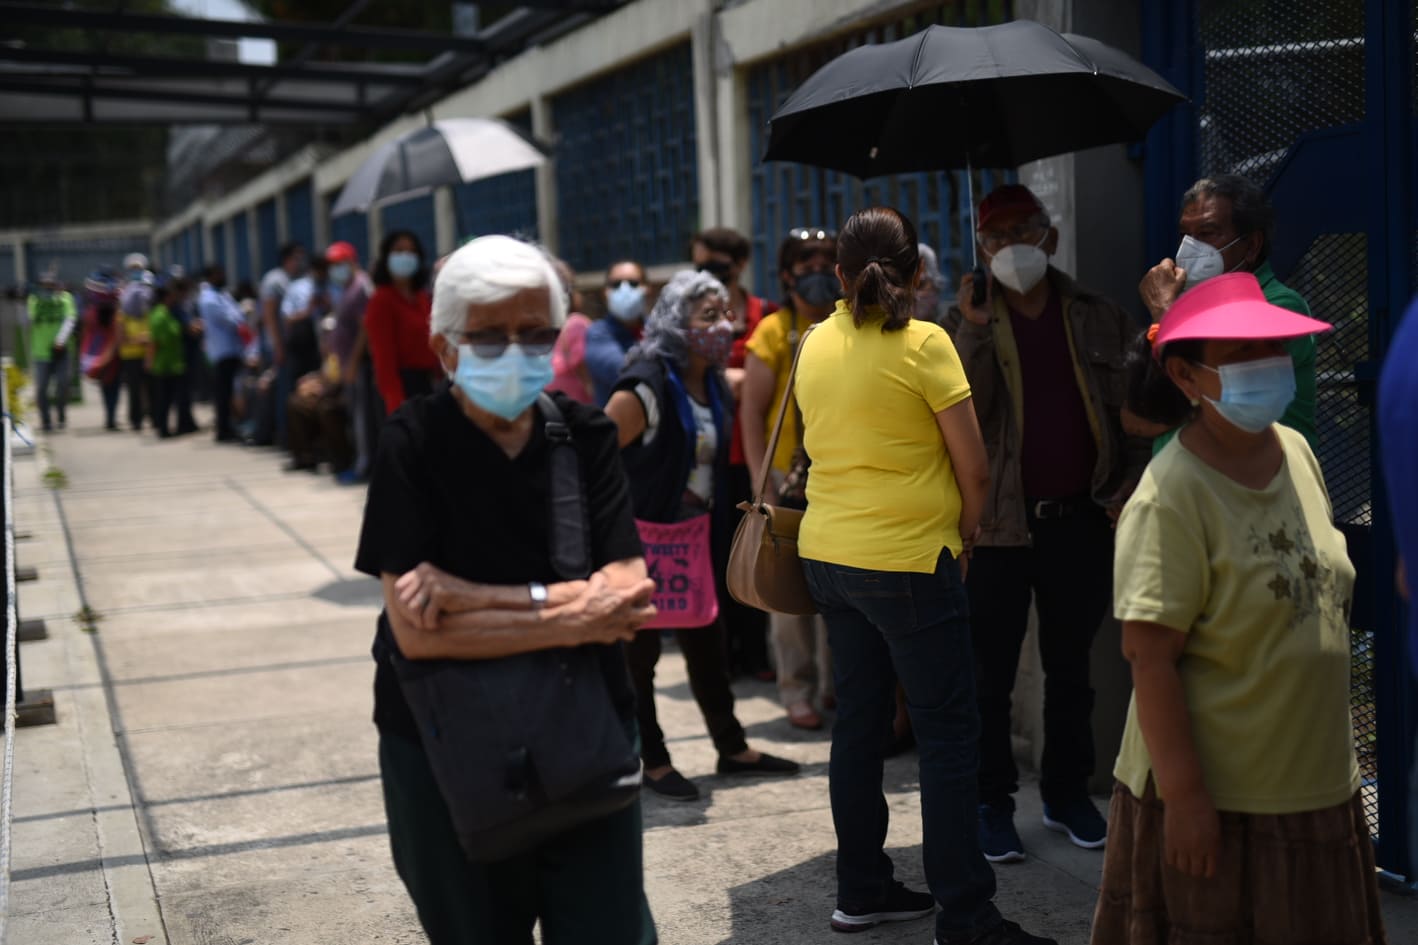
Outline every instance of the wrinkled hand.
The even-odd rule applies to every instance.
[[[1162,316],[1182,292],[1185,287],[1187,275],[1186,270],[1178,267],[1171,258],[1167,258],[1151,268],[1139,284],[1139,293],[1150,314],[1154,323],[1159,322]]]
[[[627,587],[619,588],[611,584],[602,572],[596,572],[586,583],[582,594],[568,605],[575,617],[581,643],[611,643],[632,640],[637,630],[656,615],[656,609],[649,603],[655,588],[654,582],[648,578]]]
[[[410,622],[420,629],[432,631],[437,629],[439,620],[454,592],[457,579],[427,562],[423,562],[399,578],[395,584],[399,605]]]
[[[989,324],[992,301],[992,280],[987,280],[986,299],[984,308],[977,308],[972,305],[973,292],[975,279],[973,272],[967,272],[962,279],[957,302],[965,318],[975,324],[983,326]]]
[[[1164,841],[1166,864],[1189,876],[1210,879],[1215,877],[1221,850],[1221,837],[1219,817],[1209,794],[1203,789],[1176,798],[1166,797],[1164,808]]]
[[[968,579],[969,564],[973,556],[973,552],[982,532],[982,526],[978,524],[969,535],[962,534],[962,552],[958,560],[962,584]]]

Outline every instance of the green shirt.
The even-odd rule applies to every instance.
[[[1284,346],[1294,363],[1296,394],[1278,422],[1302,433],[1313,450],[1317,448],[1316,424],[1315,419],[1317,399],[1316,364],[1317,345],[1314,335],[1287,340]],[[1301,295],[1278,280],[1268,260],[1253,272],[1266,298],[1270,304],[1307,316],[1312,315],[1309,306]],[[1157,455],[1176,434],[1175,429],[1158,436],[1153,443],[1153,456]]]
[[[51,362],[54,346],[66,343],[74,325],[76,309],[72,295],[66,291],[58,291],[46,296],[39,293],[30,294],[26,302],[30,326],[31,362]]]
[[[165,304],[157,304],[148,313],[148,328],[153,348],[153,357],[151,372],[154,376],[176,376],[185,373],[186,368],[181,324]]]

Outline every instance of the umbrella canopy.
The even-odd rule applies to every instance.
[[[544,151],[515,128],[498,119],[465,118],[439,120],[380,146],[351,176],[332,209],[331,215],[368,210],[371,205],[438,186],[458,184],[539,166],[547,160]]]
[[[1120,51],[1087,37],[1058,33],[1035,21],[1021,20],[979,28],[932,27],[900,41],[859,47],[839,56],[812,75],[773,116],[765,160],[792,161],[846,172],[862,178],[895,173],[974,167],[1011,167],[1056,154],[1141,138],[1160,116],[1185,97],[1157,74]]]

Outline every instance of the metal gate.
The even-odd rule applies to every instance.
[[[1409,698],[1411,689],[1392,581],[1394,556],[1383,489],[1375,457],[1373,401],[1379,363],[1418,278],[1418,239],[1414,232],[1414,86],[1418,79],[1413,37],[1414,0],[1334,3],[1329,0],[1203,0],[1162,10],[1143,2],[1147,58],[1192,97],[1191,110],[1168,121],[1149,139],[1149,239],[1152,259],[1169,254],[1174,243],[1177,199],[1194,177],[1225,172],[1244,174],[1267,188],[1277,213],[1272,262],[1278,277],[1305,296],[1316,316],[1336,325],[1318,341],[1318,446],[1337,522],[1347,536],[1359,577],[1353,612],[1352,706],[1364,797],[1382,868],[1411,880],[1406,780],[1411,746]]]

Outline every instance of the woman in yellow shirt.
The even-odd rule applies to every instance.
[[[935,940],[940,944],[1039,945],[1053,941],[1028,934],[1003,919],[993,903],[995,879],[977,844],[978,715],[975,700],[968,607],[963,582],[988,483],[986,454],[963,369],[949,336],[937,325],[912,318],[921,267],[915,227],[895,209],[871,208],[852,216],[838,237],[836,270],[848,297],[803,341],[795,392],[804,420],[804,446],[812,461],[799,545],[809,587],[829,630],[838,705],[829,772],[833,817],[838,840],[836,929],[854,932],[879,923],[928,916],[939,902]],[[899,678],[919,745],[925,870],[929,893],[914,892],[894,879],[891,861],[883,851],[888,819],[881,781]]]
[[[1177,941],[1292,943],[1296,945],[1374,945],[1386,941],[1378,905],[1374,858],[1362,803],[1350,712],[1350,604],[1355,576],[1342,535],[1335,527],[1320,467],[1303,436],[1277,423],[1295,394],[1294,370],[1283,343],[1331,326],[1269,304],[1253,274],[1219,275],[1179,297],[1138,354],[1132,408],[1146,419],[1184,428],[1150,463],[1118,522],[1114,598],[1134,685],[1110,809],[1109,840],[1092,938],[1095,945],[1139,945]]]

